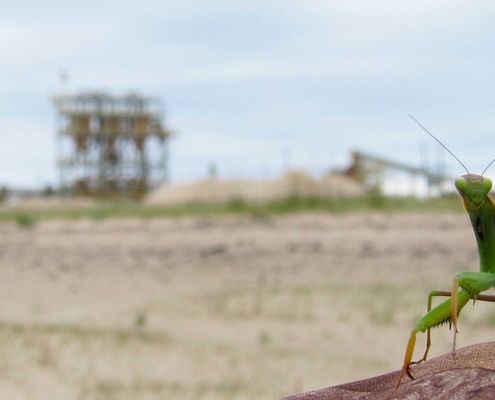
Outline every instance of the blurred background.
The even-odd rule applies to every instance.
[[[0,18],[0,233],[2,238],[0,256],[0,397],[19,399],[154,399],[267,399],[362,378],[399,368],[410,328],[425,309],[427,293],[433,289],[447,290],[456,271],[477,269],[478,260],[473,236],[452,181],[465,170],[407,116],[412,114],[451,149],[473,173],[481,173],[493,158],[495,68],[493,21],[495,6],[488,1],[373,1],[185,1],[97,2],[91,0],[75,4],[53,1],[4,4]],[[461,320],[460,346],[489,338],[495,322],[491,308],[478,305]],[[448,329],[435,331],[433,355],[450,349]]]

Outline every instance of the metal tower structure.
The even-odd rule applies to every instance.
[[[114,96],[101,92],[85,92],[72,95],[59,95],[54,98],[57,115],[56,125],[57,133],[57,160],[60,177],[61,190],[74,193],[101,196],[121,195],[138,197],[146,193],[150,188],[167,179],[168,171],[167,143],[171,133],[165,126],[163,120],[163,113],[157,100],[134,93],[123,96]]]

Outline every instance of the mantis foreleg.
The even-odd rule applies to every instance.
[[[441,291],[435,291],[430,293],[428,303],[429,310],[418,322],[412,331],[406,349],[403,366],[396,387],[397,389],[402,378],[406,374],[413,379],[410,371],[417,333],[428,331],[427,335],[427,348],[423,358],[425,359],[431,342],[430,337],[430,329],[443,323],[451,321],[454,327],[454,347],[455,345],[455,336],[457,328],[457,318],[461,310],[470,299],[476,300],[495,301],[495,296],[478,295],[479,293],[492,287],[495,285],[495,274],[483,272],[465,272],[457,275],[454,281],[453,289],[451,292]],[[435,296],[449,296],[452,297],[431,309],[431,298]],[[459,286],[463,290],[458,290]],[[455,352],[455,346],[452,351]]]
[[[429,293],[428,299],[427,312],[429,312],[432,308],[432,297],[452,297],[452,291],[446,291],[434,290]],[[426,360],[429,350],[431,346],[431,327],[427,329],[427,335],[426,348],[423,357],[417,361],[411,363],[413,364],[417,364],[422,362]],[[479,295],[473,300],[477,300],[491,302],[495,302],[495,296],[491,295]]]
[[[407,345],[402,368],[396,387],[397,390],[403,377],[406,373],[412,380],[413,378],[410,372],[410,367],[416,342],[416,336],[418,332],[425,332],[431,328],[447,322],[451,320],[451,312],[452,306],[451,298],[439,304],[424,315],[417,323],[412,331]],[[469,301],[470,297],[468,293],[464,291],[459,291],[456,296],[457,312],[458,314],[462,308]]]
[[[442,291],[434,290],[436,291],[431,291],[428,297],[427,313],[431,311],[432,305],[432,298],[437,296],[450,297],[451,297],[452,293],[453,292],[446,291]],[[412,364],[416,364],[425,361],[427,358],[428,353],[431,346],[431,328],[430,326],[427,330],[427,335],[426,348],[423,357],[417,361],[412,363]],[[494,296],[494,300],[495,302],[495,298]]]

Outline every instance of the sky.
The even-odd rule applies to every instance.
[[[415,165],[425,162],[435,165],[439,152],[432,140],[406,115],[411,113],[455,152],[472,172],[480,172],[495,156],[495,3],[488,1],[316,1],[236,1],[193,0],[173,1],[89,1],[79,2],[27,0],[2,4],[0,23],[0,184],[18,187],[39,187],[58,184],[55,159],[55,111],[51,99],[55,94],[85,90],[105,90],[118,95],[134,90],[163,99],[167,125],[176,132],[170,143],[170,175],[173,182],[203,178],[213,161],[222,177],[274,178],[288,168],[304,169],[316,175],[348,165],[352,148]],[[456,175],[465,173],[452,157],[442,156],[449,173]],[[70,77],[65,85],[59,81],[62,70]]]

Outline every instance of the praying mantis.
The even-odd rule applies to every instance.
[[[464,207],[468,214],[476,239],[479,256],[480,272],[459,272],[455,277],[450,291],[434,290],[429,293],[427,313],[417,322],[410,335],[406,349],[403,363],[395,389],[398,389],[403,378],[406,374],[413,379],[410,369],[412,365],[426,360],[431,344],[431,328],[448,322],[453,329],[453,338],[452,355],[455,359],[456,336],[458,332],[458,317],[460,312],[470,299],[491,302],[495,302],[495,295],[482,295],[481,293],[495,286],[495,200],[490,197],[489,193],[492,186],[491,180],[483,176],[486,171],[495,160],[489,163],[481,175],[471,174],[461,161],[441,142],[411,115],[409,115],[424,131],[432,137],[449,153],[460,163],[467,173],[455,180],[455,186],[462,198]],[[416,334],[427,332],[426,347],[423,357],[418,362],[412,362],[413,353],[416,342]],[[450,297],[432,309],[432,297]]]

